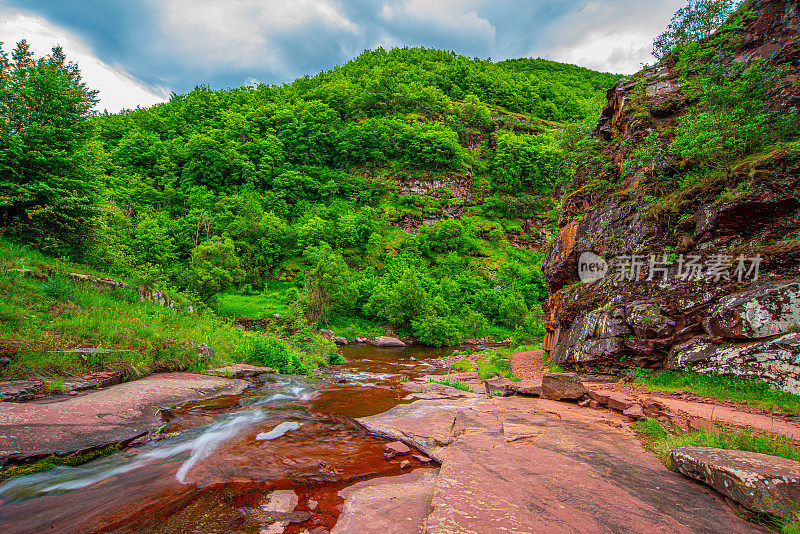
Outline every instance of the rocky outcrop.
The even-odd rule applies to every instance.
[[[670,450],[670,458],[673,468],[684,475],[701,481],[752,511],[773,514],[786,518],[793,518],[800,510],[800,462],[775,456],[744,451],[688,446]]]
[[[763,378],[794,392],[799,378],[794,360],[796,353],[783,338],[800,327],[800,149],[780,147],[773,152],[753,157],[726,172],[720,172],[669,194],[657,202],[649,195],[660,185],[645,171],[634,176],[622,172],[622,163],[651,135],[665,146],[687,104],[679,76],[668,59],[628,79],[623,79],[608,91],[608,102],[594,134],[606,143],[604,151],[617,184],[609,189],[585,186],[592,176],[590,168],[577,175],[572,193],[564,197],[558,232],[541,264],[550,296],[545,306],[548,333],[543,346],[559,364],[600,373],[617,373],[629,367],[661,368],[667,366],[720,371]],[[800,103],[797,79],[800,41],[797,3],[774,0],[751,0],[752,15],[738,44],[729,51],[724,61],[745,60],[758,56],[766,58],[768,68],[783,68],[786,76],[771,93],[771,107],[786,111]],[[604,276],[582,283],[578,270],[587,260],[602,264]],[[664,180],[677,180],[676,173],[686,165],[668,155],[662,163]]]
[[[544,375],[542,382],[541,397],[552,400],[573,400],[580,399],[588,392],[576,374],[572,373],[549,373]]]

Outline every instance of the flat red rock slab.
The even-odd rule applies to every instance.
[[[143,379],[117,385],[85,395],[45,404],[27,403],[0,403],[0,464],[4,460],[20,460],[53,454],[66,454],[131,440],[157,427],[161,421],[158,410],[188,401],[199,400],[225,394],[238,394],[248,386],[248,382],[187,373],[167,373],[154,375]]]
[[[627,419],[616,412],[589,410],[567,403],[521,397],[485,398],[453,401],[423,401],[398,406],[383,414],[360,419],[360,423],[374,432],[407,442],[441,462],[441,470],[435,481],[430,513],[424,520],[425,532],[465,533],[470,532],[640,532],[644,533],[709,532],[766,532],[736,516],[718,493],[666,469],[653,455],[645,451],[630,428]]]

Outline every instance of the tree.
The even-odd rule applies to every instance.
[[[77,64],[67,61],[61,47],[54,47],[50,55],[35,60],[25,40],[19,42],[10,59],[0,45],[0,228],[51,253],[79,256],[86,252],[98,211],[99,187],[95,163],[97,159],[96,146],[89,142],[91,130],[88,120],[97,101],[97,92],[89,89],[83,84]]]
[[[740,0],[689,0],[688,4],[676,12],[666,30],[654,40],[652,53],[658,60],[663,58],[687,43],[701,40],[708,37],[722,25],[735,10]]]
[[[239,261],[236,255],[234,243],[231,239],[216,236],[211,239],[198,245],[192,252],[192,262],[190,270],[191,287],[205,303],[212,301],[217,294],[226,290],[239,280],[242,273],[239,267]]]
[[[348,310],[355,302],[357,295],[356,290],[352,282],[352,273],[340,254],[333,251],[327,243],[323,243],[320,247],[309,247],[304,254],[313,266],[308,275],[302,300],[305,307],[306,317],[311,325],[322,321],[327,322],[328,315],[331,309]]]

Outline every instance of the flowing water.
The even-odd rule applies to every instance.
[[[348,346],[341,349],[349,363],[326,370],[322,378],[263,375],[242,395],[221,397],[208,401],[192,403],[164,413],[166,438],[75,467],[64,467],[10,480],[0,486],[0,532],[7,534],[22,532],[153,532],[186,533],[231,532],[256,533],[271,523],[271,514],[263,509],[270,493],[277,489],[293,489],[300,499],[286,532],[290,533],[322,527],[330,530],[337,520],[343,501],[336,494],[343,488],[363,479],[401,474],[399,459],[389,462],[382,457],[385,440],[370,435],[351,419],[383,412],[401,402],[406,393],[398,387],[399,376],[421,376],[437,369],[430,360],[450,352],[431,348],[379,349],[366,346]],[[428,467],[411,458],[413,468]]]

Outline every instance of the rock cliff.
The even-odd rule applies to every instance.
[[[549,246],[543,267],[550,297],[545,307],[548,332],[544,347],[561,364],[602,372],[618,372],[630,367],[698,369],[762,377],[785,389],[800,393],[800,220],[800,147],[795,143],[755,154],[724,170],[707,169],[700,180],[658,195],[658,185],[642,174],[623,173],[624,163],[633,150],[654,138],[663,145],[669,144],[679,118],[692,103],[685,95],[675,62],[669,58],[613,86],[607,93],[608,103],[594,132],[613,175],[612,188],[591,187],[592,171],[579,172],[563,202],[558,233]],[[748,61],[761,56],[769,69],[780,69],[780,79],[769,96],[769,107],[782,114],[797,112],[800,101],[800,1],[754,0],[746,5],[752,10],[734,45],[722,56],[722,61]],[[675,156],[667,154],[662,164],[668,182],[686,166]],[[578,271],[591,260],[605,277],[582,283]]]

